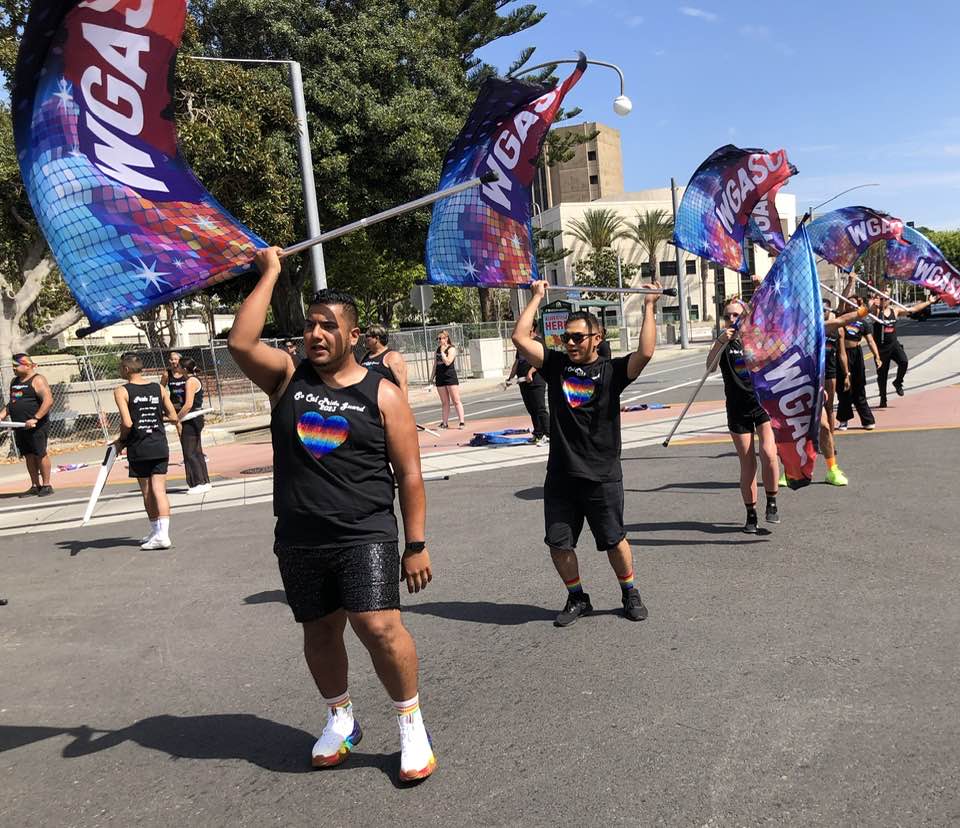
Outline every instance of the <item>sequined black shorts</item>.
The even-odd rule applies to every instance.
[[[288,603],[298,624],[319,619],[341,608],[351,612],[360,612],[399,608],[400,555],[398,543],[378,543],[342,548],[316,548],[292,546],[276,541],[274,548]]]

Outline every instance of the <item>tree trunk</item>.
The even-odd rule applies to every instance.
[[[287,335],[296,335],[303,330],[305,320],[300,286],[290,275],[286,270],[282,270],[271,298],[271,306],[275,323],[282,332]]]
[[[495,298],[491,288],[478,288],[480,308],[481,320],[482,322],[496,321]]]

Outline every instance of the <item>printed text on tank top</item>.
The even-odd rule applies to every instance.
[[[874,336],[878,341],[878,347],[891,346],[896,342],[896,334],[897,316],[896,312],[888,309],[888,311],[881,312],[880,317],[884,324],[875,324]]]
[[[365,368],[384,377],[399,386],[399,384],[392,369],[385,361],[386,356],[391,352],[389,348],[377,355],[372,355],[368,352],[364,356],[360,363]]]

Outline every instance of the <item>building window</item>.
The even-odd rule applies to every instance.
[[[653,278],[654,275],[652,266],[649,262],[645,262],[641,264],[641,276],[645,278]]]
[[[659,263],[659,276],[677,276],[678,273],[676,261],[663,261]]]
[[[596,186],[598,183],[598,176],[596,175],[590,175],[589,178],[589,182],[591,186]]]
[[[696,274],[696,260],[688,259],[685,263],[685,274],[690,275]]]
[[[597,152],[594,150],[588,150],[587,155],[588,161],[597,161]]]
[[[557,271],[554,269],[550,269],[549,274],[548,283],[553,285],[557,285]]]

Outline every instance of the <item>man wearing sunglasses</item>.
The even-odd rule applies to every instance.
[[[575,548],[585,519],[600,551],[605,551],[621,586],[624,617],[641,622],[648,614],[634,583],[632,552],[623,525],[624,499],[621,468],[620,397],[625,388],[637,378],[654,353],[656,338],[654,311],[660,292],[644,296],[644,317],[637,350],[626,358],[606,359],[597,354],[602,329],[595,315],[583,311],[570,314],[561,338],[565,352],[551,351],[531,335],[538,308],[546,295],[547,283],[539,280],[531,285],[532,298],[516,322],[512,338],[519,354],[544,376],[548,389],[551,440],[544,491],[545,538],[554,566],[568,588],[567,603],[553,623],[564,628],[593,610],[588,593],[583,591]],[[661,285],[654,281],[649,287],[659,290]]]

